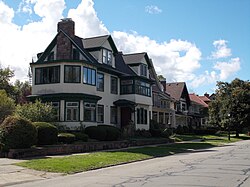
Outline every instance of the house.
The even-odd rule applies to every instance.
[[[208,118],[208,104],[204,101],[209,101],[208,98],[203,98],[207,96],[199,96],[193,93],[189,95],[191,103],[191,104],[189,108],[189,113],[188,113],[191,117],[190,121],[190,125],[195,128],[202,127],[200,126],[205,126],[207,122]]]
[[[165,81],[161,81],[162,84],[165,92],[169,94],[175,100],[174,107],[173,107],[175,111],[175,126],[172,127],[177,127],[178,125],[183,126],[188,126],[190,120],[190,116],[188,116],[188,110],[191,103],[190,102],[189,94],[187,88],[186,84],[185,82],[181,82],[167,83]]]
[[[150,70],[150,75],[153,80],[155,80],[155,82],[152,87],[152,98],[153,102],[152,113],[152,120],[167,127],[175,127],[175,117],[174,102],[175,102],[174,98],[171,98],[169,94],[164,91],[164,87],[162,84],[162,82],[165,86],[166,81],[165,79],[159,80],[158,76],[157,75],[153,66],[152,67]]]
[[[57,120],[59,124],[64,125],[72,129],[79,128],[80,125],[87,126],[102,124],[112,125],[117,127],[122,128],[132,122],[135,124],[136,129],[149,129],[150,114],[152,113],[152,85],[154,81],[149,76],[149,69],[151,65],[149,62],[149,58],[146,53],[125,55],[118,51],[112,38],[110,35],[101,36],[89,38],[82,38],[75,35],[75,23],[69,18],[61,20],[57,25],[58,33],[45,50],[44,52],[37,55],[38,60],[30,64],[32,71],[32,95],[28,97],[31,100],[40,99],[45,102],[51,102],[57,113]]]

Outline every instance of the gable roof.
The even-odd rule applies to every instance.
[[[122,72],[128,75],[136,76],[137,74],[126,64],[125,64],[122,52],[118,52],[115,56],[116,69],[117,69]]]
[[[143,53],[139,53],[125,54],[123,56],[124,60],[126,64],[134,64],[141,63],[145,57],[147,63],[149,67],[151,67],[150,60],[146,52],[141,52]]]
[[[166,92],[172,97],[179,102],[180,98],[185,97],[188,105],[190,105],[190,100],[187,88],[185,82],[177,82],[173,83],[166,83]]]
[[[202,106],[207,108],[208,106],[200,97],[202,96],[197,96],[196,94],[192,93],[193,94],[189,94],[190,100],[198,104],[202,105]]]
[[[210,102],[211,101],[208,97],[204,96],[199,96],[199,98],[205,102]]]
[[[87,38],[82,39],[84,48],[89,49],[98,48],[102,47],[104,43],[108,40],[112,48],[113,52],[117,53],[118,51],[114,42],[111,36],[112,35],[102,35],[104,36],[99,36],[95,37]]]

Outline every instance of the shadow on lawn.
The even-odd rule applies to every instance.
[[[193,142],[191,143],[183,143],[167,145],[151,147],[146,147],[130,149],[124,150],[124,152],[129,152],[134,153],[145,154],[152,157],[161,157],[175,154],[179,153],[196,152],[202,152],[215,151],[213,150],[208,150],[207,148],[215,147],[215,146],[209,143],[205,143]]]

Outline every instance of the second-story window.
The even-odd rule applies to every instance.
[[[117,94],[118,92],[118,79],[116,77],[112,77],[111,75],[111,93],[113,94]]]
[[[105,64],[112,65],[112,52],[106,49],[103,49],[103,54],[102,55],[103,59],[102,57],[102,62]]]
[[[79,66],[75,66],[65,65],[64,68],[64,82],[67,83],[80,83],[81,71],[81,67]]]
[[[143,76],[147,77],[147,65],[143,64],[141,64],[140,67],[140,75]]]
[[[46,67],[36,68],[35,71],[35,82],[36,86],[38,84],[48,84],[59,83],[60,81],[60,66],[53,66],[51,67]]]
[[[135,93],[140,95],[151,96],[151,88],[150,84],[143,81],[141,81],[137,80],[135,86]]]
[[[94,85],[92,86],[96,85],[96,70],[94,69],[89,68],[85,67],[83,67],[83,83],[85,84]]]
[[[97,73],[97,89],[98,91],[102,91],[103,93],[104,89],[104,74],[100,73]]]

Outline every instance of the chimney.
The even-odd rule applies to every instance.
[[[70,40],[61,32],[57,37],[57,55],[56,59],[58,60],[67,59],[72,59],[72,45]],[[58,33],[61,30],[67,34],[67,35],[73,39],[74,39],[75,33],[75,25],[74,20],[73,22],[71,18],[64,18],[66,19],[62,19],[59,23],[58,21],[57,28]]]
[[[205,97],[209,98],[209,94],[207,93],[205,93],[204,96],[207,96]]]
[[[166,78],[162,77],[163,78],[159,78],[159,80],[163,87],[164,92],[166,92]]]

